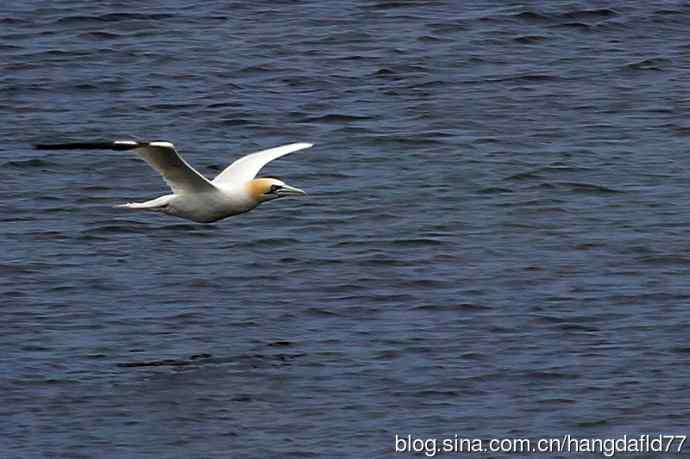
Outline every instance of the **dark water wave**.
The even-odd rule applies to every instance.
[[[133,20],[160,21],[168,20],[175,17],[175,14],[157,13],[159,14],[121,13],[107,13],[109,14],[95,15],[83,15],[65,16],[57,18],[53,23],[53,25],[57,26],[81,25],[96,22],[102,22],[106,23]]]

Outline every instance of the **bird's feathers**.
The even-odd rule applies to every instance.
[[[96,149],[119,150],[128,150],[136,148],[141,144],[146,142],[126,141],[107,141],[105,142],[77,142],[53,144],[35,144],[34,148],[42,150],[59,150],[82,149]]]
[[[166,142],[151,142],[133,149],[141,157],[154,169],[159,172],[174,193],[179,194],[187,192],[199,193],[216,190],[215,186],[186,162],[177,152],[173,144]]]
[[[247,155],[235,161],[213,179],[212,184],[220,186],[228,186],[234,184],[245,183],[255,178],[258,173],[268,162],[293,152],[312,147],[314,144],[306,143],[294,143],[261,151]]]
[[[52,144],[37,144],[34,148],[47,150],[88,149],[133,150],[164,178],[174,193],[195,192],[194,193],[217,190],[216,186],[225,187],[242,184],[251,181],[268,162],[293,152],[312,147],[311,143],[294,143],[261,151],[244,156],[234,162],[214,178],[212,182],[207,179],[186,162],[177,152],[172,143],[160,141],[149,142],[128,140],[121,140],[110,142],[83,142]]]
[[[172,143],[159,141],[150,142],[127,140],[108,142],[83,142],[52,144],[37,144],[34,148],[48,150],[88,149],[127,150],[133,150],[162,176],[173,192],[177,194],[188,192],[202,192],[216,190],[215,186],[186,162],[177,152]]]

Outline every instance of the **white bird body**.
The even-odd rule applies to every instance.
[[[307,143],[295,143],[258,152],[240,158],[225,169],[211,182],[189,165],[177,152],[173,144],[168,142],[115,141],[102,143],[76,143],[36,145],[38,149],[96,149],[133,150],[153,168],[158,171],[171,188],[173,193],[140,203],[130,203],[117,206],[133,209],[156,211],[202,223],[208,223],[251,210],[263,202],[286,196],[301,195],[305,194],[302,190],[292,187],[273,177],[255,178],[262,167],[272,160],[293,152],[312,147]]]
[[[129,203],[116,206],[127,208],[159,211],[169,215],[177,216],[201,223],[207,223],[215,221],[231,216],[243,213],[253,209],[260,203],[241,188],[223,188],[217,187],[216,190],[198,193],[191,193],[169,194],[141,203]]]

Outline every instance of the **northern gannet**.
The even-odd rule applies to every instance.
[[[82,149],[133,150],[161,175],[173,193],[140,203],[129,203],[117,206],[121,207],[161,212],[201,223],[209,223],[249,211],[264,202],[287,196],[304,195],[305,191],[288,185],[274,177],[256,177],[261,168],[270,161],[293,152],[312,147],[310,143],[295,143],[265,150],[247,155],[235,161],[210,181],[189,165],[178,153],[172,143],[161,141],[146,142],[142,141],[122,140],[110,142],[90,142],[34,145],[34,148],[47,150]]]

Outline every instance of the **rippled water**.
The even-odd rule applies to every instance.
[[[0,6],[0,274],[0,374],[0,449],[3,457],[168,457],[393,457],[395,435],[545,438],[568,433],[584,438],[646,433],[688,434],[690,422],[689,255],[690,9],[681,2],[521,2],[322,1],[227,2],[170,1],[165,8],[68,0],[15,2]],[[121,152],[44,152],[30,149],[34,142],[127,138],[168,139],[203,173],[211,177],[243,153],[290,142],[312,141],[316,147],[277,161],[264,169],[309,192],[308,199],[282,200],[216,224],[200,225],[160,215],[129,213],[112,205],[166,194],[164,182],[136,156]]]

